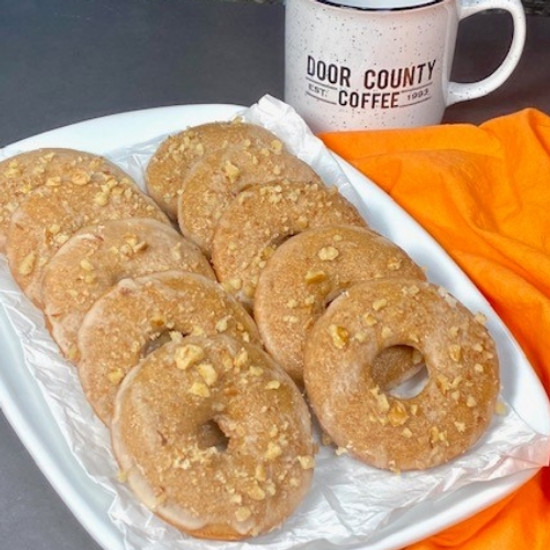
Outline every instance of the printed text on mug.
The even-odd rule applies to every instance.
[[[405,107],[429,100],[431,96],[431,88],[436,60],[434,59],[408,66],[389,69],[381,69],[367,68],[361,75],[361,80],[362,87],[353,88],[354,75],[349,67],[316,59],[312,55],[307,56],[307,94],[321,101],[345,107],[365,109],[388,109]]]

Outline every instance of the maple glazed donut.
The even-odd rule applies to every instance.
[[[261,148],[280,147],[280,142],[275,135],[261,126],[240,121],[236,118],[233,122],[221,121],[202,124],[190,127],[176,134],[167,137],[160,145],[151,158],[146,169],[146,184],[148,192],[173,221],[177,219],[179,193],[186,175],[196,162],[213,152],[222,149],[226,150],[235,145],[246,144]]]
[[[326,225],[353,225],[363,227],[368,226],[353,204],[340,194],[337,188],[319,183],[291,182],[282,181],[265,184],[252,185],[240,193],[229,205],[220,219],[214,235],[212,251],[212,261],[217,277],[227,291],[236,295],[247,307],[251,307],[260,272],[277,247],[288,238],[310,228]]]
[[[59,248],[80,228],[110,219],[141,218],[154,218],[168,224],[169,220],[151,199],[142,192],[134,181],[122,171],[116,173],[99,170],[78,170],[52,180],[30,192],[12,215],[9,228],[7,246],[7,255],[12,275],[26,296],[38,306],[42,305],[40,293],[44,267]]]
[[[323,428],[337,445],[345,449],[353,456],[373,466],[397,471],[429,468],[446,462],[470,449],[485,431],[492,418],[499,389],[499,366],[495,344],[485,326],[483,315],[474,315],[445,290],[430,283],[409,279],[381,279],[355,284],[332,303],[311,330],[305,348],[304,371],[305,386],[311,404]],[[427,383],[416,396],[401,398],[380,388],[373,377],[370,366],[381,350],[397,344],[411,346],[423,355],[428,375]]]
[[[85,394],[100,419],[107,425],[110,421],[115,396],[119,385],[129,370],[156,347],[173,338],[191,334],[226,334],[243,341],[260,342],[256,325],[243,306],[224,291],[218,283],[198,274],[174,271],[167,271],[129,279],[123,279],[98,299],[84,316],[78,335],[78,371]]]
[[[347,288],[360,281],[385,277],[417,278],[425,281],[424,271],[399,247],[381,235],[367,228],[348,226],[323,226],[309,229],[287,240],[275,251],[260,275],[254,298],[254,316],[266,349],[297,383],[302,383],[303,359],[303,347],[308,332],[315,321],[325,310],[328,304]],[[413,357],[406,357],[408,366],[414,368]],[[403,352],[410,355],[410,348],[403,348]],[[394,373],[388,378],[395,379],[398,373]],[[391,369],[394,361],[386,367]],[[394,365],[402,365],[401,361]]]
[[[251,184],[266,183],[276,180],[282,180],[306,182],[321,182],[320,178],[307,164],[285,150],[281,141],[274,139],[270,147],[260,147],[252,145],[248,142],[225,149],[214,151],[196,163],[183,182],[178,202],[178,223],[182,233],[200,245],[206,255],[210,255],[213,235],[217,224],[227,206],[237,194]]]
[[[297,508],[309,489],[313,475],[315,446],[312,437],[310,412],[297,387],[281,368],[260,348],[222,335],[208,338],[190,336],[179,342],[171,342],[159,348],[146,358],[126,377],[117,396],[115,413],[111,427],[113,448],[124,478],[141,501],[160,517],[190,535],[207,539],[236,540],[269,532],[280,525]],[[217,446],[203,436],[215,427],[222,435]]]
[[[123,177],[123,172],[115,165],[100,156],[73,149],[63,148],[43,148],[20,153],[0,162],[0,208],[0,253],[5,251],[6,243],[11,216],[30,191],[42,185],[54,185],[64,177],[72,178],[81,174],[99,172]]]
[[[85,314],[97,299],[121,279],[170,270],[191,271],[213,279],[215,275],[208,261],[196,245],[183,237],[172,227],[155,219],[137,218],[120,220],[110,220],[80,229],[62,246],[45,266],[41,291],[44,311],[50,332],[65,356],[72,360],[77,360],[77,334]]]

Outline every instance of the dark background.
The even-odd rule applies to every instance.
[[[283,98],[284,7],[281,3],[245,1],[190,0],[2,0],[0,16],[0,147],[40,132],[90,118],[120,112],[172,104],[217,103],[251,104],[267,93]],[[97,546],[64,505],[35,465],[4,418],[0,416],[0,547],[12,550],[98,550]],[[446,111],[445,122],[479,122],[527,107],[535,107],[550,113],[550,18],[531,14],[528,18],[527,44],[520,65],[506,85],[487,97],[453,106]],[[454,79],[472,81],[487,75],[502,60],[509,42],[511,26],[508,17],[500,12],[475,17],[462,23],[453,73]]]

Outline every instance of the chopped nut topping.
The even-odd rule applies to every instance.
[[[474,320],[478,323],[484,326],[487,324],[487,317],[483,314],[480,312],[479,312],[474,316]]]
[[[56,187],[60,186],[61,182],[61,178],[58,176],[54,177],[48,177],[46,180],[45,185],[48,187]]]
[[[273,460],[278,457],[282,454],[282,450],[280,446],[274,442],[270,441],[268,444],[268,447],[266,452],[264,456],[268,460]]]
[[[349,332],[343,327],[333,324],[329,325],[329,334],[331,335],[332,341],[335,347],[339,349],[343,349],[349,341]]]
[[[265,389],[278,389],[280,386],[281,385],[279,381],[277,380],[271,380],[265,385]]]
[[[320,249],[317,254],[320,260],[325,261],[331,261],[337,258],[339,254],[339,252],[337,248],[331,246],[327,246]]]
[[[240,174],[240,171],[238,167],[233,164],[228,160],[225,164],[223,168],[225,174],[231,183],[235,183],[238,178]]]
[[[258,501],[264,500],[266,496],[266,495],[265,491],[261,489],[258,485],[255,485],[247,491],[248,496],[252,499]]]
[[[276,139],[271,142],[271,149],[274,153],[278,154],[282,152],[283,148],[283,144],[280,140]]]
[[[59,225],[54,223],[48,227],[48,230],[51,235],[55,235],[59,233],[60,230],[60,226]]]
[[[323,281],[327,279],[327,275],[324,271],[320,270],[314,271],[311,270],[306,273],[305,278],[305,282],[308,284],[315,284]]]
[[[94,267],[92,263],[86,258],[85,258],[80,261],[80,266],[83,270],[88,271],[93,271],[94,269]]]
[[[495,406],[495,413],[500,416],[504,416],[506,414],[507,410],[505,403],[501,400],[498,400]]]
[[[338,456],[340,456],[344,454],[348,454],[348,449],[344,447],[338,446],[335,450],[335,454]]]
[[[228,291],[235,290],[239,290],[242,286],[242,279],[238,278],[239,277],[235,277],[230,279],[226,282],[228,286]]]
[[[267,493],[271,496],[273,496],[276,494],[277,490],[275,485],[271,480],[267,480],[265,484],[265,489]]]
[[[420,291],[419,287],[416,285],[412,285],[403,289],[404,294],[411,296],[413,296],[417,295]]]
[[[457,344],[451,344],[448,349],[449,355],[450,358],[455,362],[459,362],[461,358],[462,353],[461,346]]]
[[[63,233],[59,233],[54,236],[54,242],[59,245],[61,245],[68,241],[70,237],[67,234]]]
[[[205,355],[203,348],[197,345],[193,344],[190,344],[177,348],[175,352],[175,360],[177,368],[182,370],[186,370],[190,366],[195,363],[202,360]]]
[[[474,371],[477,373],[482,374],[484,371],[484,367],[482,364],[478,363],[477,362],[474,366]]]
[[[313,456],[305,455],[307,456],[298,456],[298,460],[303,470],[312,469],[315,467],[315,460]]]
[[[449,328],[448,333],[450,337],[456,338],[458,335],[459,331],[459,327],[457,326],[453,326]]]
[[[117,474],[116,475],[117,480],[122,483],[126,483],[128,479],[128,472],[125,470],[118,470]]]
[[[208,388],[204,383],[200,382],[194,382],[189,389],[187,392],[200,397],[208,397],[210,396],[210,392]]]
[[[399,402],[395,402],[391,407],[388,413],[388,420],[392,426],[400,426],[404,424],[408,420],[409,416],[404,405]]]
[[[387,266],[390,271],[398,271],[402,266],[402,259],[400,258],[395,257],[390,259],[389,259],[387,263]]]
[[[107,375],[107,377],[110,383],[114,385],[118,385],[121,382],[125,375],[124,371],[120,368],[116,368],[115,370],[110,371]]]
[[[254,376],[260,376],[263,374],[263,370],[262,368],[257,366],[251,365],[249,369],[250,374]]]
[[[391,337],[392,333],[393,335],[393,330],[388,326],[384,326],[382,329],[381,334],[382,338],[386,339]]]
[[[388,412],[390,409],[390,405],[388,401],[387,397],[385,393],[381,393],[379,386],[375,386],[369,390],[372,395],[376,397],[379,410],[382,412]]]
[[[86,185],[90,180],[90,176],[87,172],[80,170],[76,170],[72,173],[71,178],[71,180],[74,184],[79,185]]]
[[[215,327],[217,332],[221,333],[225,332],[228,328],[228,323],[232,316],[228,315],[221,319],[217,322]]]
[[[381,299],[375,300],[372,305],[372,308],[376,311],[378,311],[384,308],[388,305],[388,303],[387,299],[383,298]]]
[[[88,272],[84,277],[84,279],[83,279],[86,284],[90,284],[96,282],[97,278],[97,274],[92,272]]]
[[[32,251],[23,259],[19,266],[19,274],[24,276],[29,275],[33,272],[36,262],[37,257],[35,252]]]
[[[104,206],[108,204],[109,200],[109,192],[100,192],[95,195],[94,200],[94,204],[98,205],[99,206]]]
[[[217,381],[218,377],[217,371],[215,369],[212,364],[208,363],[201,363],[197,366],[197,370],[205,382],[207,386],[211,386]]]
[[[435,426],[433,426],[430,430],[430,441],[432,445],[435,445],[439,443],[442,443],[448,446],[447,433],[446,431],[441,431]]]
[[[261,464],[257,464],[255,470],[255,479],[262,482],[266,480],[266,478],[267,480],[265,467]]]
[[[466,402],[467,407],[472,408],[476,406],[477,404],[477,403],[476,399],[472,396],[468,396]]]
[[[250,517],[252,513],[249,507],[240,507],[236,510],[235,515],[237,521],[241,522],[245,521],[250,518]]]
[[[376,318],[370,313],[367,313],[363,315],[363,319],[364,321],[367,326],[374,326],[378,322]]]
[[[234,361],[234,366],[238,368],[241,368],[247,365],[249,358],[247,350],[245,348],[241,348],[238,353],[235,357],[233,363]]]
[[[149,320],[150,326],[156,328],[161,328],[165,326],[166,324],[166,318],[160,313],[156,313],[151,316]]]
[[[233,494],[230,498],[230,502],[234,503],[235,504],[241,504],[242,502],[242,495],[241,495],[237,493],[235,494]]]
[[[402,431],[402,435],[407,438],[411,438],[413,434],[412,432],[409,428],[405,427]]]
[[[298,323],[299,319],[297,316],[293,315],[284,315],[282,318],[283,322],[290,324],[294,324]]]
[[[446,395],[449,390],[451,389],[451,385],[448,378],[444,375],[439,373],[436,377],[436,383],[438,387],[443,395]]]
[[[464,433],[466,428],[465,423],[463,422],[454,421],[454,425],[459,433]]]

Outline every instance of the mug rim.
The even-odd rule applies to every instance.
[[[437,4],[452,0],[401,0],[399,6],[395,6],[389,5],[391,0],[382,0],[382,4],[388,4],[384,6],[359,6],[361,2],[371,3],[378,0],[305,0],[312,3],[318,3],[334,9],[346,9],[369,13],[408,11],[417,10],[425,8],[429,8]]]

